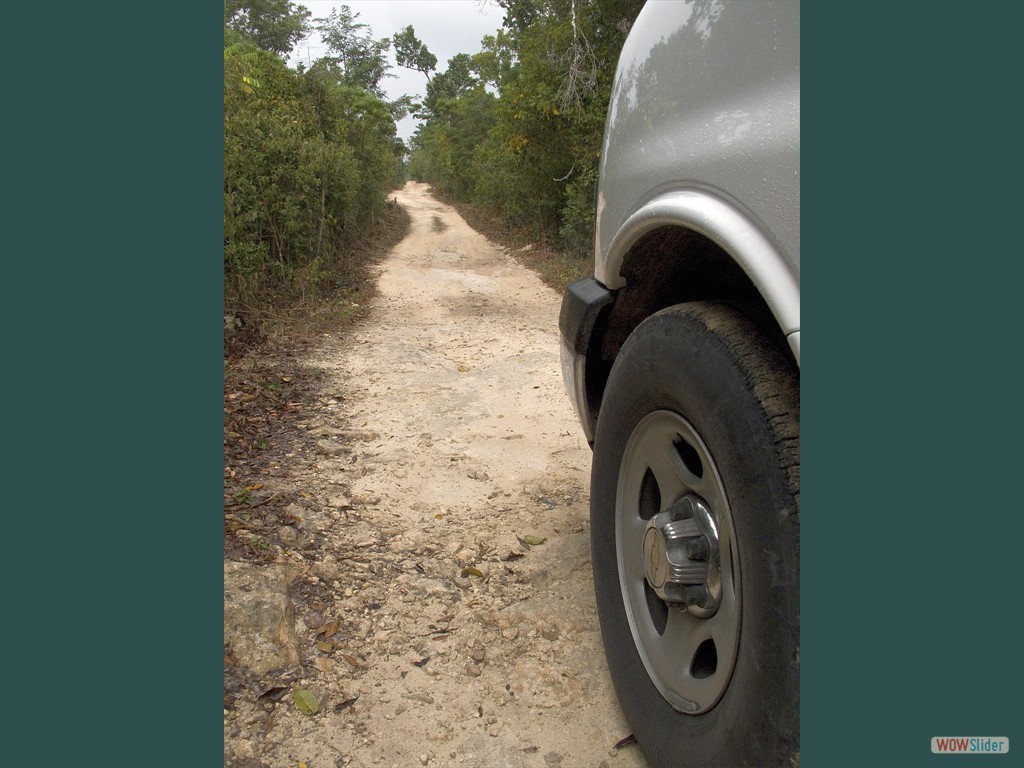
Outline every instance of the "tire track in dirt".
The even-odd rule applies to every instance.
[[[347,766],[632,767],[645,765],[636,747],[612,749],[629,732],[608,680],[592,591],[587,518],[590,454],[563,390],[558,359],[557,319],[560,297],[533,274],[464,223],[453,209],[432,199],[425,185],[410,183],[396,196],[412,217],[411,233],[382,264],[377,294],[366,321],[342,339],[327,338],[307,363],[325,371],[331,396],[308,428],[321,439],[322,458],[297,483],[298,494],[315,501],[304,512],[303,526],[317,538],[317,554],[294,558],[293,596],[303,656],[303,686],[318,694],[322,710],[312,718],[283,703],[275,709],[258,751],[272,765]],[[334,618],[339,626],[328,638],[316,625]],[[255,722],[261,715],[255,706],[239,715]]]

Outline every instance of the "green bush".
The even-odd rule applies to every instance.
[[[360,231],[357,224],[372,218],[383,207],[386,191],[391,187],[400,155],[390,108],[374,94],[333,79],[330,67],[315,67],[306,73],[292,70],[276,55],[244,42],[225,47],[224,72],[224,174],[225,298],[228,308],[263,307],[273,304],[303,301],[316,293],[329,274],[344,266],[345,255]]]

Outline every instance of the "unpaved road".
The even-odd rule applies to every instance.
[[[323,408],[304,425],[319,442],[317,462],[291,478],[291,491],[308,502],[293,510],[301,520],[283,558],[299,659],[285,685],[265,697],[243,696],[225,716],[225,764],[259,766],[431,766],[631,768],[645,765],[636,745],[612,749],[630,731],[618,709],[606,670],[592,591],[587,518],[590,455],[563,390],[558,359],[557,318],[560,297],[534,275],[465,224],[453,209],[432,199],[425,185],[411,183],[396,197],[412,216],[411,232],[382,265],[377,296],[365,322],[343,338],[327,338],[306,363],[326,372]],[[298,687],[314,693],[320,710],[314,715],[300,713],[292,696]],[[232,634],[226,586],[226,640]]]

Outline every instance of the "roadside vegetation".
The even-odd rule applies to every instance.
[[[292,324],[324,315],[324,306],[347,307],[354,292],[365,289],[365,260],[375,241],[402,226],[401,213],[387,203],[387,192],[410,177],[429,183],[436,194],[457,207],[475,227],[507,245],[533,247],[521,257],[557,289],[589,271],[597,172],[604,119],[618,53],[644,0],[494,0],[505,12],[501,31],[482,40],[479,53],[455,55],[440,72],[437,59],[411,26],[389,38],[377,38],[346,5],[338,5],[325,17],[315,18],[306,7],[286,0],[225,0],[224,59],[224,279],[226,344],[244,347],[267,323]],[[426,95],[419,103],[406,96],[390,102],[382,89],[392,48],[398,65],[423,73]],[[326,47],[325,55],[306,66],[287,63],[291,50],[315,29]],[[407,147],[397,135],[396,122],[411,113],[423,121]]]
[[[475,226],[492,237],[504,232],[528,243],[537,242],[546,258],[534,261],[549,280],[563,288],[567,279],[589,272],[598,167],[604,122],[617,60],[628,31],[643,4],[643,0],[496,0],[505,11],[503,27],[495,36],[484,37],[480,54],[453,56],[444,71],[435,71],[427,46],[417,40],[411,27],[406,30],[406,65],[425,73],[427,94],[416,114],[424,121],[412,139],[409,172],[413,178],[427,182]]]
[[[225,553],[258,557],[258,529],[281,517],[282,501],[262,494],[262,481],[282,457],[290,424],[303,417],[316,377],[296,364],[296,350],[320,332],[337,330],[359,317],[374,292],[369,267],[405,236],[410,220],[401,208],[389,202],[388,192],[411,177],[427,183],[475,228],[503,245],[556,289],[589,272],[597,166],[610,84],[621,45],[644,0],[495,0],[505,12],[501,31],[482,40],[480,53],[455,55],[440,72],[436,58],[410,25],[390,38],[378,38],[343,4],[321,19],[289,0],[225,0],[224,55]],[[406,96],[389,102],[382,87],[392,47],[398,64],[423,73],[427,95],[418,103]],[[306,66],[289,64],[290,51],[315,29],[326,47],[326,55]],[[396,122],[412,112],[423,121],[407,148],[397,136]]]
[[[317,374],[299,364],[297,352],[320,332],[336,331],[359,318],[375,287],[368,268],[407,234],[409,217],[399,206],[388,202],[387,192],[404,182],[405,147],[397,137],[396,121],[407,113],[410,100],[386,101],[380,83],[386,75],[389,40],[378,40],[344,8],[316,20],[306,8],[284,0],[226,0],[224,22],[224,337],[225,557],[259,560],[269,557],[267,543],[277,526],[291,522],[284,510],[290,501],[263,491],[266,477],[286,471],[285,453],[293,446],[296,422],[305,417],[318,385]],[[306,68],[288,66],[288,54],[316,27],[327,46],[327,54]]]
[[[408,110],[408,102],[388,103],[380,86],[387,71],[387,40],[379,41],[344,8],[326,18],[312,19],[309,10],[284,0],[226,0],[225,5],[224,56],[224,280],[226,345],[242,346],[268,321],[303,321],[321,314],[329,301],[345,307],[365,282],[365,261],[378,250],[373,244],[401,225],[402,213],[387,203],[386,192],[404,181],[404,146],[397,136],[396,123]],[[287,65],[287,54],[316,27],[327,45],[327,54],[307,68]]]

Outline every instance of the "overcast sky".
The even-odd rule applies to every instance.
[[[344,5],[357,15],[356,21],[370,26],[374,39],[389,38],[409,25],[413,26],[417,36],[438,59],[437,71],[445,71],[449,58],[459,53],[475,54],[481,50],[480,42],[485,35],[493,35],[500,29],[504,11],[491,0],[351,0],[344,2],[337,0],[296,0],[296,5],[303,5],[311,11],[313,18],[329,16],[333,8]],[[406,93],[420,100],[425,94],[426,77],[421,73],[395,66],[393,47],[389,52],[389,60],[397,77],[386,78],[382,84],[389,99],[394,100]],[[310,38],[296,46],[291,58],[293,62],[304,62],[308,65],[327,52],[315,31]],[[406,118],[398,124],[398,135],[406,142],[415,130],[416,122],[413,118]]]

